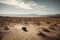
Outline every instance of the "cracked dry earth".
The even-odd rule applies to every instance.
[[[60,18],[11,18],[7,17],[3,18],[4,17],[0,18],[0,40],[60,40]]]

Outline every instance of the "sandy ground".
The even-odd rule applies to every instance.
[[[33,18],[22,18],[20,17],[21,18],[15,17],[14,18],[12,17],[13,18],[8,17],[3,17],[5,18],[1,17],[0,18],[0,40],[60,40],[60,18],[35,18],[37,17]]]

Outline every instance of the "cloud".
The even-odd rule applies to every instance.
[[[52,12],[52,9],[46,6],[47,5],[42,5],[37,3],[33,1],[32,0],[27,2],[21,0],[17,1],[19,0],[0,0],[0,4],[1,2],[2,4],[0,8],[1,8],[0,10],[0,14],[32,14],[41,15],[45,15],[54,14],[58,12]],[[4,3],[5,6],[4,7],[2,6]],[[12,5],[13,5],[13,6],[12,7]],[[4,8],[2,8],[2,7],[3,7]],[[22,9],[21,10],[21,8],[22,8]]]
[[[45,15],[56,14],[54,13],[50,13],[42,11],[38,11],[34,10],[26,11],[28,10],[23,11],[19,12],[21,11],[16,12],[3,10],[0,10],[0,14],[15,14],[19,15],[17,14],[24,15],[31,15],[29,14],[34,15]]]
[[[0,3],[2,3],[10,5],[16,6],[16,8],[28,9],[35,9],[40,10],[44,10],[47,9],[45,10],[50,9],[45,6],[38,4],[33,1],[23,2],[25,1],[19,0],[20,1],[16,0],[0,0]]]
[[[29,1],[28,4],[32,6],[37,6],[37,4],[33,1]]]
[[[9,5],[13,5],[24,9],[32,9],[29,4],[27,4],[22,1],[19,2],[15,0],[0,0],[0,3],[4,3]]]

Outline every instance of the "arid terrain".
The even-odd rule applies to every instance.
[[[60,18],[49,18],[35,17],[0,17],[0,40],[60,40]]]

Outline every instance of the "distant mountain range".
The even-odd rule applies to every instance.
[[[50,17],[53,18],[51,17],[56,18],[60,18],[60,14],[52,14],[54,15],[49,15],[46,17]]]
[[[48,15],[44,15],[32,14],[0,14],[0,17],[49,17],[60,18],[60,14],[54,14]]]

